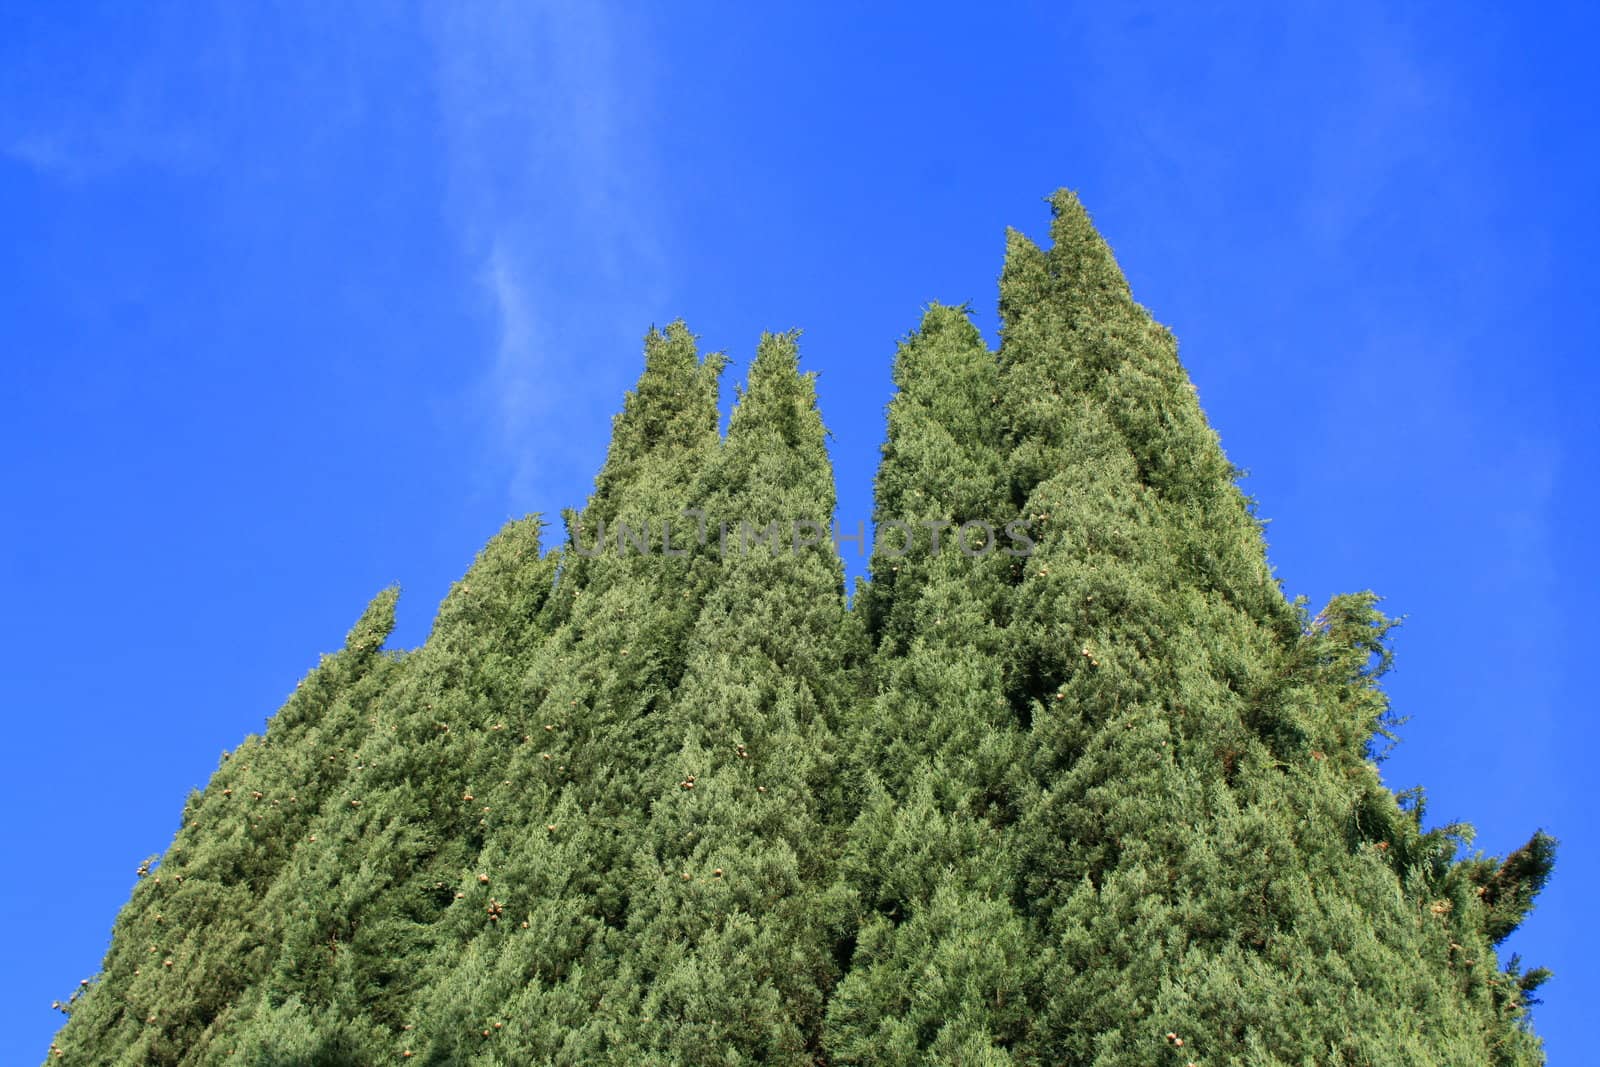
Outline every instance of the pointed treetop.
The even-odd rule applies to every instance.
[[[1146,321],[1149,315],[1133,301],[1127,281],[1111,250],[1075,193],[1062,189],[1048,199],[1052,209],[1051,246],[1047,252],[1017,230],[1007,229],[1005,260],[1000,283],[1000,309],[1003,339],[1012,340],[1021,331],[1024,337],[1037,328],[1039,315],[1045,314],[1058,329],[1076,327],[1089,308],[1098,308],[1097,315],[1116,305]]]
[[[997,519],[986,505],[995,503],[1003,473],[999,449],[999,425],[996,417],[998,362],[970,320],[967,308],[932,304],[926,309],[920,328],[900,343],[892,374],[898,390],[888,407],[888,432],[878,477],[879,502],[894,513],[879,516],[906,521],[917,511],[919,518]]]
[[[955,568],[966,582],[986,568],[951,551],[941,560],[933,550],[933,523],[978,523],[997,534],[1016,513],[1010,505],[999,409],[999,364],[969,317],[969,309],[932,304],[925,311],[920,327],[899,344],[892,377],[898,389],[887,408],[887,430],[875,483],[875,520],[888,552],[875,554],[870,564],[872,579],[863,603],[874,637],[906,642],[933,618],[919,607],[920,591],[933,576]]]
[[[1519,926],[1533,908],[1534,900],[1546,885],[1554,867],[1557,843],[1553,837],[1541,830],[1535,832],[1528,842],[1505,858],[1485,883],[1481,898],[1485,907],[1485,932],[1493,943],[1501,943]]]
[[[1050,274],[1057,279],[1071,279],[1075,291],[1115,299],[1131,300],[1131,294],[1125,277],[1110,247],[1095,227],[1089,214],[1074,191],[1061,189],[1050,198],[1053,218],[1051,227]]]
[[[817,405],[814,372],[799,371],[798,331],[779,334],[763,334],[745,386],[741,391],[730,421],[729,440],[733,442],[752,434],[775,433],[788,447],[822,449],[826,434]]]
[[[931,338],[951,333],[964,340],[980,336],[970,320],[971,309],[969,304],[947,305],[936,301],[930,303],[924,310],[917,332],[922,336]]]
[[[376,651],[390,635],[395,625],[395,609],[399,593],[399,586],[390,586],[376,595],[347,635],[345,650],[360,653]]]
[[[606,521],[614,517],[630,489],[647,469],[658,466],[667,482],[686,482],[699,457],[718,442],[718,379],[727,359],[717,352],[700,359],[694,336],[680,319],[662,330],[653,329],[644,337],[645,366],[636,387],[625,396],[623,410],[615,417],[608,455],[584,515],[586,521]]]
[[[644,338],[645,366],[636,387],[625,396],[623,411],[615,418],[608,467],[628,465],[651,453],[703,446],[716,438],[716,379],[726,359],[720,354],[713,354],[700,361],[694,336],[680,319],[661,331],[653,329]]]
[[[1027,311],[1043,305],[1049,293],[1050,274],[1047,256],[1033,241],[1019,231],[1008,227],[1006,231],[1006,248],[999,289],[999,305],[1002,339],[1008,341],[1025,320]]]
[[[919,327],[902,341],[897,351],[892,373],[894,382],[901,394],[926,396],[930,399],[944,388],[946,375],[973,360],[993,363],[993,358],[984,345],[981,335],[970,319],[970,308],[964,305],[956,306],[931,303],[925,310]]]

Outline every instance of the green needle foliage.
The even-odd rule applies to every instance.
[[[98,977],[73,994],[47,1063],[143,1065],[589,1064],[1354,1065],[1543,1063],[1527,1010],[1548,972],[1496,955],[1551,875],[1556,842],[1541,831],[1504,859],[1470,853],[1470,826],[1427,828],[1422,791],[1391,792],[1376,769],[1396,721],[1381,686],[1392,626],[1370,592],[1336,597],[1315,614],[1283,594],[1267,562],[1261,524],[1204,416],[1170,334],[1133,300],[1121,271],[1074,195],[1057,193],[1049,248],[1011,232],[1000,286],[1001,348],[990,350],[962,308],[933,306],[899,348],[877,489],[878,546],[853,609],[845,601],[825,429],[793,334],[763,337],[724,438],[717,429],[721,355],[702,356],[683,323],[646,335],[643,375],[626,398],[593,494],[552,550],[536,517],[508,524],[449,593],[422,648],[386,651],[397,592],[384,591],[267,725],[229,754],[187,805],[170,848],[143,864]]]

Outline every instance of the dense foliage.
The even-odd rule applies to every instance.
[[[832,534],[834,488],[813,386],[791,335],[763,337],[724,438],[717,429],[721,355],[702,356],[681,323],[646,337],[644,373],[619,414],[595,492],[549,551],[537,517],[508,524],[451,591],[421,649],[386,651],[396,593],[383,591],[258,735],[245,739],[187,804],[171,847],[142,865],[98,978],[73,996],[47,1062],[85,1064],[946,1064],[985,1065],[1540,1064],[1526,1009],[1545,973],[1496,956],[1551,873],[1555,843],[1541,832],[1503,860],[1468,853],[1469,827],[1426,828],[1420,791],[1396,795],[1379,780],[1374,757],[1394,720],[1380,685],[1391,625],[1368,593],[1337,597],[1316,613],[1284,596],[1267,563],[1261,528],[1178,360],[1174,338],[1133,300],[1113,257],[1073,195],[1059,193],[1048,250],[1012,232],[1001,282],[1002,345],[992,352],[961,308],[933,306],[900,346],[877,490],[878,552],[852,608]]]

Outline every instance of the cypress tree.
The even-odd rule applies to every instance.
[[[1002,670],[1003,626],[1019,546],[1003,529],[1012,521],[998,404],[999,365],[961,309],[933,306],[897,354],[887,436],[877,480],[878,549],[862,607],[874,630],[877,691],[869,710],[852,725],[851,754],[866,783],[863,810],[850,830],[842,874],[862,901],[862,922],[851,969],[829,1008],[828,1050],[839,1063],[1012,1063],[1007,1051],[1025,1032],[1034,986],[1035,938],[1010,898],[1011,853],[1003,842],[1019,802],[1017,769],[1025,736],[1005,698]]]
[[[815,1056],[826,995],[838,975],[833,949],[848,913],[829,877],[843,790],[836,776],[837,720],[852,698],[858,631],[846,613],[842,567],[831,536],[835,495],[812,375],[800,373],[794,335],[763,337],[720,455],[700,485],[706,512],[717,519],[720,565],[696,620],[687,670],[664,723],[650,815],[631,869],[645,896],[630,918],[632,988],[641,1038],[636,1062],[806,1064]]]
[[[142,864],[98,979],[71,997],[51,1062],[138,1064],[592,1063],[1123,1064],[1531,1064],[1543,1061],[1526,1009],[1549,972],[1496,956],[1552,873],[1556,842],[1541,830],[1504,859],[1472,853],[1470,826],[1426,828],[1423,792],[1392,793],[1376,769],[1396,721],[1381,686],[1393,625],[1370,592],[1335,597],[1317,614],[1283,595],[1267,564],[1260,522],[1206,420],[1168,332],[1134,301],[1116,262],[1074,195],[1057,193],[1049,248],[1011,232],[1000,286],[1001,348],[990,352],[962,308],[932,306],[899,348],[877,493],[878,552],[853,612],[830,531],[835,491],[812,376],[800,372],[794,335],[764,336],[724,440],[718,434],[719,354],[703,358],[682,322],[646,335],[644,371],[620,412],[593,494],[549,553],[537,517],[507,524],[452,589],[420,650],[387,652],[396,592],[384,591],[266,727],[225,756],[165,853]]]
[[[718,447],[717,378],[725,362],[719,354],[702,359],[686,326],[676,323],[645,338],[645,368],[614,423],[612,444],[587,507],[568,516],[568,541],[558,558],[552,610],[559,622],[522,667],[513,693],[498,710],[508,736],[519,738],[506,760],[462,776],[452,801],[484,824],[449,888],[457,896],[450,931],[431,956],[406,1046],[427,1062],[461,1062],[481,1051],[514,1062],[605,1062],[620,1039],[599,1009],[627,952],[626,927],[633,891],[626,869],[647,816],[650,767],[666,706],[684,669],[688,636],[706,580],[707,563],[684,532],[696,525],[681,514],[693,505],[696,477]],[[662,544],[670,522],[672,555]]]
[[[367,743],[350,754],[351,779],[301,845],[294,877],[281,881],[265,905],[291,917],[252,1026],[240,1028],[242,1045],[285,1026],[309,1028],[333,1049],[359,1049],[356,1062],[391,1058],[416,1027],[415,1000],[433,979],[430,958],[454,947],[461,915],[473,904],[461,894],[490,826],[489,805],[515,804],[521,795],[497,773],[480,799],[469,791],[508,764],[524,743],[511,716],[523,672],[548,635],[556,557],[541,555],[540,520],[532,517],[509,524],[488,545],[447,597],[425,645],[404,660],[405,669],[387,693]]]
[[[1174,339],[1132,300],[1115,261],[1074,196],[1057,194],[1048,252],[1012,233],[1002,285],[1002,396],[1009,428],[1012,497],[1046,526],[1013,597],[1007,657],[1009,699],[1029,723],[1034,785],[1014,843],[1022,859],[1017,892],[1045,937],[1045,1003],[1027,1047],[1040,1061],[1076,1063],[1223,1062],[1526,1063],[1537,1045],[1500,1009],[1515,1000],[1483,965],[1482,906],[1450,900],[1449,842],[1425,835],[1381,783],[1368,751],[1388,712],[1377,682],[1387,625],[1368,597],[1340,598],[1316,621],[1282,598],[1266,566],[1260,529],[1177,361]]]
[[[133,895],[118,917],[99,978],[73,1000],[69,1018],[53,1047],[59,1057],[86,1063],[174,1064],[214,1054],[218,1032],[226,1029],[270,967],[272,953],[293,916],[262,904],[293,868],[295,848],[325,805],[343,786],[350,770],[347,757],[370,733],[369,717],[400,664],[380,650],[393,625],[397,590],[379,593],[350,631],[342,651],[328,656],[299,684],[262,736],[252,735],[223,757],[207,788],[190,795],[175,839],[163,855],[142,863]]]

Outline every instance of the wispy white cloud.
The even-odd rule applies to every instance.
[[[499,334],[494,357],[485,384],[495,415],[495,447],[503,451],[511,463],[509,492],[514,499],[525,500],[536,497],[540,488],[538,471],[543,449],[538,448],[536,428],[544,426],[554,391],[541,386],[541,372],[550,369],[540,355],[545,349],[536,336],[535,312],[515,266],[502,246],[497,245],[491,250],[485,281],[492,295]]]
[[[448,212],[478,273],[497,323],[495,349],[483,359],[482,397],[495,430],[490,444],[515,508],[552,512],[579,499],[604,450],[605,411],[614,408],[638,366],[638,340],[662,301],[665,259],[661,220],[650,206],[652,159],[644,49],[630,23],[607,5],[524,4],[484,0],[435,8],[428,26],[437,54],[438,99],[448,158]]]

